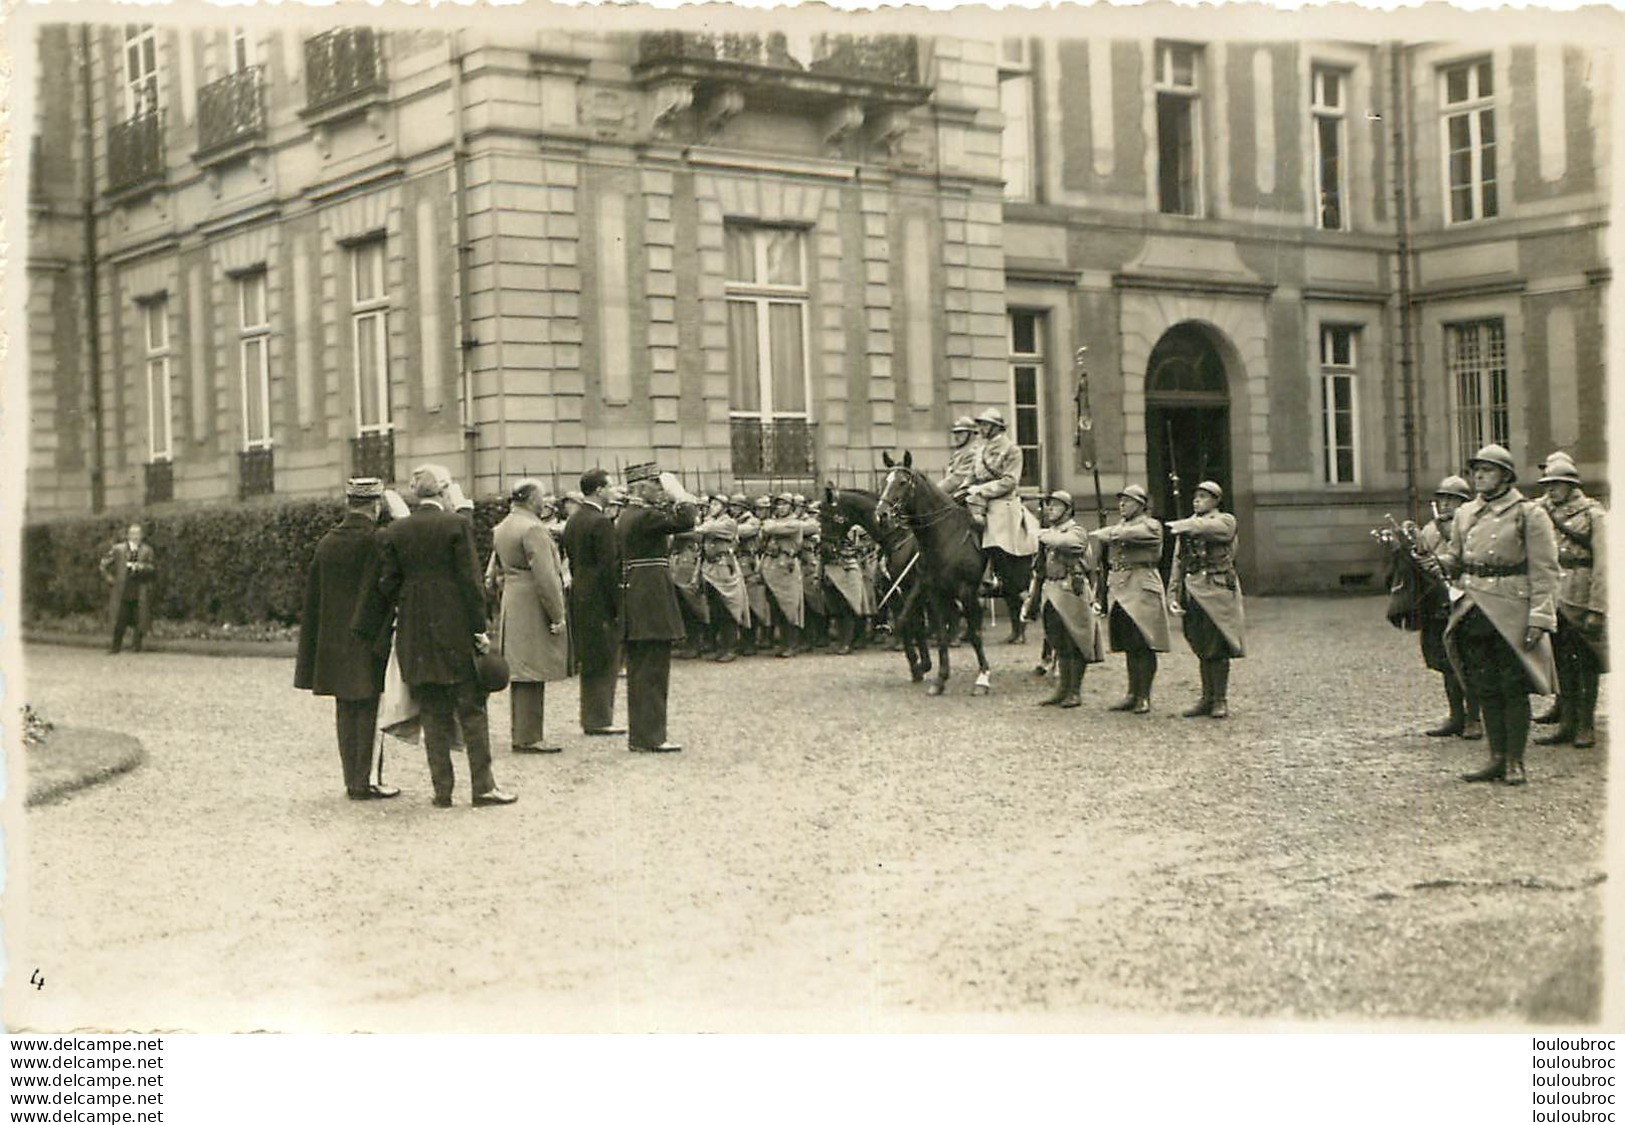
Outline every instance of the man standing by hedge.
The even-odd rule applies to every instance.
[[[352,801],[394,798],[400,790],[368,782],[389,644],[388,626],[369,637],[357,635],[350,627],[365,588],[377,578],[381,552],[376,526],[384,485],[378,478],[351,478],[346,487],[347,511],[341,523],[325,534],[316,547],[307,582],[294,681],[294,687],[335,698],[337,738],[346,793]]]
[[[143,542],[143,527],[138,523],[131,523],[127,529],[126,539],[114,545],[100,561],[100,570],[103,578],[111,584],[110,609],[113,625],[110,653],[117,654],[121,651],[124,634],[133,625],[133,652],[143,652],[144,637],[150,621],[150,584],[156,573],[155,555],[151,546]]]

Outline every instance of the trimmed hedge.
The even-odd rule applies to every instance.
[[[151,611],[154,619],[200,620],[218,624],[297,624],[302,612],[306,575],[318,541],[343,517],[344,505],[340,500],[320,499],[278,503],[185,509],[151,517],[130,513],[56,519],[23,528],[23,610],[25,620],[107,612],[108,587],[99,574],[99,561],[132,522],[141,522],[156,556],[159,577],[153,585]],[[474,523],[481,566],[491,552],[491,530],[507,512],[506,500],[488,499],[475,503]]]

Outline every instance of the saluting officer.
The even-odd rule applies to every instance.
[[[1168,522],[1167,530],[1179,537],[1170,580],[1170,595],[1183,613],[1183,634],[1201,664],[1202,697],[1198,704],[1182,713],[1184,717],[1209,716],[1216,719],[1228,718],[1227,692],[1231,659],[1245,655],[1244,599],[1234,565],[1238,524],[1233,514],[1218,509],[1224,493],[1215,481],[1202,481],[1193,493],[1193,516]]]
[[[1513,487],[1517,474],[1511,454],[1504,447],[1493,443],[1480,449],[1468,464],[1476,497],[1455,514],[1449,542],[1426,563],[1448,577],[1457,577],[1464,594],[1455,605],[1445,633],[1447,649],[1467,688],[1479,697],[1491,758],[1486,767],[1462,777],[1471,782],[1502,780],[1511,785],[1526,784],[1524,757],[1530,719],[1529,691],[1548,695],[1556,684],[1549,636],[1556,628],[1555,591],[1559,574],[1554,530],[1547,513]]]
[[[1453,606],[1452,589],[1448,583],[1435,578],[1423,592],[1419,605],[1421,616],[1420,644],[1426,667],[1442,674],[1450,712],[1447,722],[1424,733],[1431,737],[1459,736],[1469,740],[1482,739],[1483,730],[1478,699],[1467,690],[1451,664],[1443,636]],[[1424,554],[1437,552],[1447,543],[1456,512],[1474,495],[1470,485],[1461,477],[1453,475],[1442,479],[1434,495],[1435,518],[1420,528],[1417,539]]]
[[[712,658],[718,662],[730,662],[738,658],[741,632],[748,629],[750,617],[743,570],[737,555],[738,523],[729,510],[729,498],[719,494],[712,497],[705,520],[694,529],[700,538],[702,558],[700,567],[712,632],[711,641]]]
[[[1042,616],[1046,637],[1058,655],[1060,670],[1059,682],[1053,694],[1038,705],[1071,708],[1081,706],[1081,686],[1087,664],[1103,660],[1099,627],[1094,608],[1097,570],[1094,548],[1086,531],[1073,520],[1074,505],[1071,494],[1057,489],[1044,496],[1046,526],[1038,532],[1040,562],[1024,612],[1028,620],[1038,620]]]
[[[667,708],[672,644],[682,637],[683,624],[670,571],[670,535],[690,531],[696,524],[696,499],[684,493],[671,474],[662,475],[653,462],[629,467],[626,476],[631,495],[615,526],[623,572],[624,637],[626,647],[629,749],[636,752],[676,752],[682,747],[667,738]]]
[[[770,517],[762,520],[759,535],[761,545],[761,571],[770,604],[773,633],[777,635],[775,655],[782,658],[793,656],[799,651],[800,631],[804,622],[804,590],[800,560],[804,524],[793,512],[793,494],[781,493],[774,500]]]
[[[1126,653],[1128,688],[1125,698],[1109,710],[1147,714],[1152,686],[1158,666],[1156,652],[1169,652],[1170,644],[1165,592],[1159,569],[1162,552],[1162,526],[1149,512],[1149,497],[1142,485],[1130,484],[1117,494],[1121,520],[1118,524],[1088,532],[1103,550],[1105,556],[1108,626],[1111,651]]]
[[[1556,731],[1535,740],[1539,744],[1553,745],[1571,741],[1576,747],[1585,748],[1595,745],[1594,720],[1601,673],[1607,670],[1606,605],[1607,556],[1604,507],[1581,490],[1581,480],[1571,456],[1559,451],[1548,456],[1541,481],[1547,491],[1540,502],[1556,532],[1560,576],[1556,592],[1557,630],[1553,644],[1560,689]]]

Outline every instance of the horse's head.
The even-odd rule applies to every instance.
[[[907,523],[908,514],[912,511],[915,500],[917,475],[913,469],[911,453],[906,451],[901,462],[894,462],[889,454],[883,454],[883,459],[888,469],[877,503],[876,514],[879,525],[885,528]]]

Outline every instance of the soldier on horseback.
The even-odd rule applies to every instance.
[[[1033,518],[1022,504],[1017,490],[1023,473],[1023,450],[1007,435],[1004,417],[998,407],[987,408],[976,420],[983,440],[976,446],[971,471],[971,482],[962,492],[973,521],[983,528],[981,543],[1000,581],[1003,596],[1013,627],[1005,643],[1018,644],[1024,640],[1024,626],[1021,616],[1022,595],[1030,570],[1030,558],[1036,554],[1038,543]],[[1018,560],[1026,565],[1011,566]],[[1000,559],[1000,553],[1011,561]]]
[[[955,420],[950,431],[951,450],[947,470],[938,486],[950,496],[956,496],[973,482],[974,468],[981,445],[976,422],[968,415],[962,415]]]

